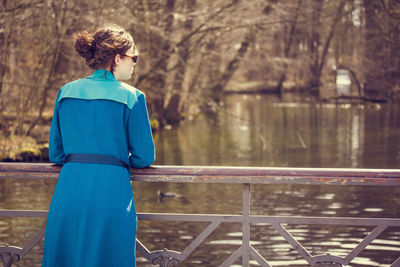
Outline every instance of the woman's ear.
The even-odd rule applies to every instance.
[[[118,65],[119,64],[121,59],[121,55],[119,54],[116,55],[114,61],[115,59],[115,64]]]

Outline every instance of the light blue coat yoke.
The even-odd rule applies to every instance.
[[[130,110],[138,100],[138,96],[143,95],[139,90],[125,83],[116,80],[112,73],[105,70],[96,70],[93,75],[88,77],[71,82],[62,87],[57,102],[59,102],[65,98],[73,98],[89,100],[100,100],[98,99],[112,100],[126,105]]]

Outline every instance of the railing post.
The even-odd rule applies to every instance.
[[[250,224],[249,220],[250,212],[250,184],[243,184],[243,190],[242,211],[243,220],[242,225],[242,232],[243,230],[242,237],[242,266],[247,267],[249,266],[249,254],[250,248],[249,250],[250,242]]]

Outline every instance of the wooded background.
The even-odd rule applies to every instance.
[[[292,90],[318,95],[319,90],[334,83],[338,67],[350,69],[360,86],[362,95],[393,100],[399,100],[400,45],[399,41],[400,19],[400,0],[168,0],[162,1],[158,0],[1,0],[0,5],[0,126],[2,135],[18,134],[27,136],[41,122],[51,115],[58,89],[65,83],[93,73],[73,49],[73,33],[83,29],[91,31],[106,23],[116,23],[131,32],[140,51],[140,57],[132,80],[127,82],[146,93],[151,117],[157,119],[161,124],[178,122],[184,116],[210,106],[219,101],[226,90],[255,90],[281,93]]]

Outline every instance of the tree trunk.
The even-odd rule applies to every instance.
[[[395,97],[399,98],[400,96],[399,87],[400,89],[400,18],[399,13],[392,15],[389,12],[389,36],[390,44],[389,59],[388,57],[389,62],[386,75],[388,80],[386,83],[389,85],[390,89],[389,95],[397,94]],[[390,11],[399,12],[400,10],[400,5],[399,1],[389,0],[388,9],[386,10]]]
[[[0,95],[1,95],[3,91],[3,87],[5,86],[4,82],[6,79],[5,80],[5,76],[7,69],[7,65],[9,53],[9,42],[10,32],[8,31],[4,31],[0,33],[0,43],[2,43],[2,51],[0,63]],[[2,96],[0,99],[0,112],[4,110],[5,108],[4,98]]]
[[[174,10],[178,0],[167,0],[164,9],[166,14],[168,14],[165,24],[165,29],[166,34],[171,37],[163,43],[163,53],[167,53],[164,57],[165,61],[161,63],[161,68],[164,74],[163,75],[162,82],[160,85],[162,89],[167,88],[161,91],[158,95],[157,100],[157,106],[156,104],[157,112],[158,119],[162,125],[166,122],[168,115],[166,111],[166,107],[167,99],[170,97],[168,91],[172,89],[172,85],[173,81],[170,75],[170,70],[174,69],[174,67],[177,63],[177,58],[174,52],[171,51],[171,48],[175,46],[178,41],[177,39],[178,37],[174,35],[174,27],[175,21],[174,14]]]
[[[366,31],[365,38],[366,43],[365,56],[365,82],[364,91],[367,96],[376,96],[380,94],[380,91],[385,91],[389,89],[385,86],[384,77],[384,59],[386,58],[384,41],[382,37],[384,33],[382,32],[381,28],[383,13],[383,6],[377,1],[364,0],[365,18],[365,27]]]
[[[311,78],[309,84],[312,91],[318,92],[321,82],[320,80],[324,66],[325,65],[328,52],[332,39],[335,33],[335,30],[342,17],[343,10],[346,0],[342,0],[339,4],[336,13],[335,17],[330,25],[329,32],[323,47],[322,53],[323,54],[319,55],[319,47],[316,47],[314,52],[316,56],[313,63],[311,67],[312,72],[311,73]]]
[[[314,91],[315,89],[319,87],[319,78],[320,74],[318,73],[319,59],[319,49],[321,41],[320,39],[321,37],[318,31],[319,26],[320,27],[321,23],[320,19],[321,15],[323,2],[319,0],[314,0],[312,3],[312,23],[310,37],[309,41],[310,63],[309,67],[310,71],[310,76],[308,84],[310,91]]]
[[[189,78],[184,74],[187,74],[189,70],[190,66],[188,66],[187,62],[189,58],[189,45],[185,45],[178,49],[177,55],[178,59],[177,65],[174,71],[171,76],[174,77],[173,83],[170,85],[173,85],[173,89],[171,97],[168,100],[166,111],[166,118],[167,122],[172,124],[177,123],[181,120],[180,110],[181,106],[182,98],[182,94],[185,94],[184,90],[188,89],[183,87],[184,80]],[[179,38],[181,39],[193,30],[193,18],[186,18],[184,25],[184,30],[180,30],[180,34]],[[187,14],[191,14],[195,10],[196,4],[196,0],[189,0],[185,2],[185,9]]]
[[[290,26],[289,37],[288,41],[286,43],[285,41],[284,53],[284,57],[289,59],[290,55],[291,49],[296,29],[297,21],[299,16],[300,10],[302,4],[302,0],[298,0],[293,20],[292,21]],[[289,65],[285,60],[284,66],[284,69],[280,77],[277,87],[277,92],[278,90],[281,94],[282,92],[282,88],[283,84],[286,79],[287,72]]]
[[[249,46],[251,42],[253,42],[255,37],[254,33],[254,29],[250,28],[246,34],[237,53],[233,59],[228,63],[223,74],[210,90],[211,94],[211,98],[216,102],[219,102],[223,94],[223,90],[228,83],[235,72],[238,68],[241,60],[247,51]]]
[[[166,89],[163,107],[165,110],[165,119],[168,124],[177,124],[180,120],[180,116],[178,110],[180,99],[180,95],[182,83],[182,78],[185,66],[184,65],[185,60],[186,62],[187,46],[181,46],[174,51],[170,56],[167,63],[167,68],[168,72],[166,78]],[[185,33],[180,27],[182,23],[174,17],[176,16],[172,16],[170,36],[171,46],[175,47],[178,42],[182,39]],[[176,4],[184,4],[186,3],[180,2]]]

